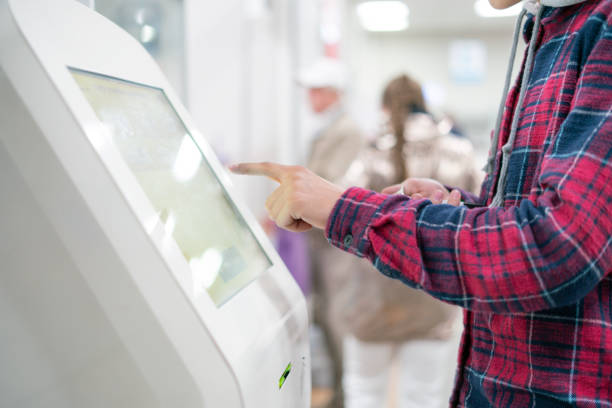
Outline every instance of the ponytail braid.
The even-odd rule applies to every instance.
[[[403,74],[389,82],[383,93],[382,100],[382,105],[390,112],[390,122],[396,142],[391,153],[391,158],[395,171],[396,182],[402,181],[409,176],[406,170],[407,166],[403,151],[406,143],[405,128],[406,121],[411,113],[418,112],[426,112],[423,94],[419,84],[408,76]]]

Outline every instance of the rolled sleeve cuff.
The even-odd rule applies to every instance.
[[[368,190],[354,187],[345,191],[334,207],[328,220],[326,228],[326,237],[332,245],[347,252],[369,259],[380,272],[387,276],[399,279],[411,287],[421,288],[424,270],[418,243],[416,219],[418,212],[432,203],[428,200],[411,200],[404,196],[379,194]],[[402,222],[403,228],[394,228],[398,220]],[[392,228],[391,232],[381,233],[381,229]],[[453,206],[443,206],[453,210]]]
[[[326,230],[326,238],[332,245],[347,252],[363,257],[367,257],[370,253],[371,245],[367,236],[372,221],[379,212],[379,208],[387,196],[363,189],[354,187],[344,192],[332,211],[327,223]]]

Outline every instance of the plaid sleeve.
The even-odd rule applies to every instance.
[[[413,200],[400,196],[388,196],[357,188],[348,189],[336,205],[328,222],[327,237],[332,244],[345,250],[367,258],[384,274],[426,291],[439,299],[475,310],[499,313],[511,313],[537,311],[576,303],[595,287],[612,269],[612,51],[612,34],[608,26],[585,62],[570,112],[543,159],[538,176],[541,192],[513,207],[470,209],[445,205],[433,205],[427,200]]]

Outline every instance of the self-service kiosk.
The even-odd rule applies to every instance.
[[[251,214],[235,198],[228,176],[160,71],[141,45],[112,23],[74,0],[0,0],[0,347],[0,407],[90,408],[197,407],[306,408],[310,399],[310,368],[305,298]]]

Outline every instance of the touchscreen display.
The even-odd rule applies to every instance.
[[[270,267],[271,263],[242,217],[231,201],[204,157],[162,90],[155,88],[79,70],[71,69],[72,74],[100,120],[110,131],[113,143],[131,170],[155,209],[166,230],[175,240],[191,268],[196,291],[206,291],[218,306],[225,302]]]

